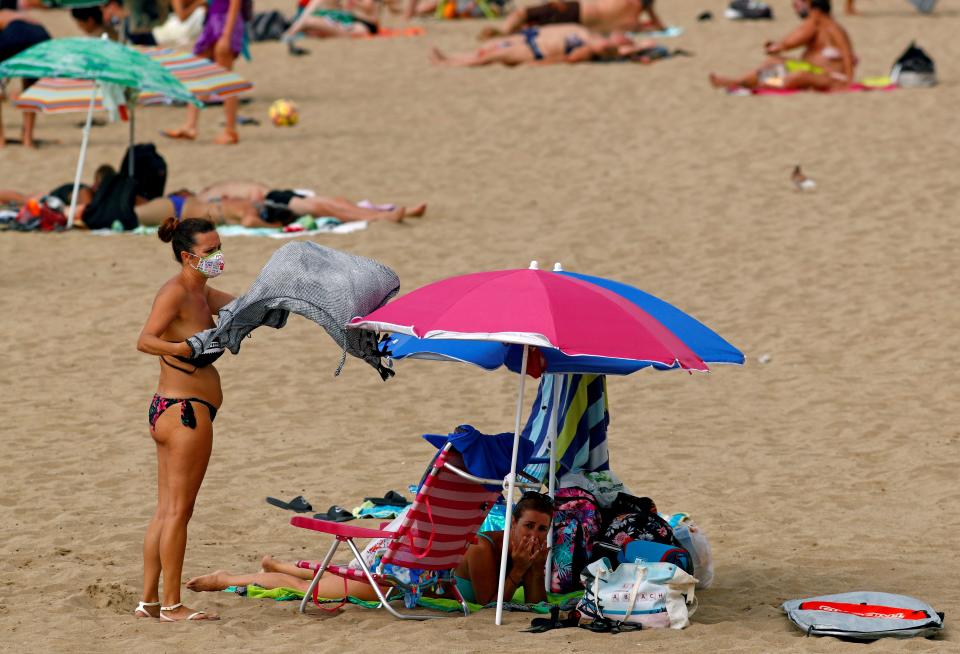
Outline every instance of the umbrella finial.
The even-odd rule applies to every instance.
[[[555,262],[553,268],[553,272],[562,272],[563,270],[562,266],[560,262]]]
[[[539,270],[539,265],[537,260],[532,260],[530,263],[529,269],[534,270]]]

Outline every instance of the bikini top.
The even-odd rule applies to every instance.
[[[176,359],[188,365],[193,366],[193,370],[186,369],[174,364],[167,360],[166,356],[161,356],[161,361],[173,368],[188,374],[193,374],[198,369],[211,365],[223,355],[225,350],[221,348],[217,351],[206,352],[194,357],[172,356]]]

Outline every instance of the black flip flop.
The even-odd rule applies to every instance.
[[[550,618],[534,618],[531,622],[531,627],[521,631],[532,633],[541,633],[559,628],[578,627],[580,616],[578,612],[572,611],[564,618],[560,619],[560,609],[557,605],[550,608]]]
[[[312,511],[313,509],[312,505],[302,496],[298,496],[287,502],[285,502],[276,498],[270,497],[266,498],[267,503],[282,509],[290,510],[299,513],[304,513]]]
[[[394,490],[390,490],[382,497],[365,497],[364,500],[372,502],[375,506],[405,506],[412,503]]]
[[[320,513],[314,514],[313,518],[319,520],[338,522],[346,522],[354,519],[355,517],[353,513],[337,505],[334,505],[330,507],[326,513]]]

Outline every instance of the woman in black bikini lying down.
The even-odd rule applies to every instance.
[[[166,621],[217,619],[211,615],[184,607],[180,600],[181,575],[187,535],[187,527],[207,466],[212,447],[213,422],[223,398],[219,375],[212,364],[223,351],[195,355],[186,338],[214,326],[213,316],[234,297],[209,287],[207,281],[223,272],[223,258],[219,236],[212,222],[201,219],[177,220],[169,217],[159,228],[160,240],[171,243],[174,257],[181,267],[180,271],[163,285],[157,294],[137,344],[139,351],[160,357],[160,374],[157,391],[149,408],[149,429],[156,444],[158,461],[158,504],[144,539],[144,588],[141,602],[135,611],[137,617],[159,618]],[[159,583],[161,571],[163,575],[163,602],[159,601]]]
[[[559,24],[527,28],[518,33],[490,41],[474,51],[447,55],[434,47],[429,58],[434,64],[448,66],[480,66],[498,63],[508,66],[559,63],[574,63],[603,60],[636,59],[643,62],[643,51],[652,51],[658,46],[651,40],[635,41],[622,32],[614,32],[609,37],[598,34],[581,25],[575,24]]]

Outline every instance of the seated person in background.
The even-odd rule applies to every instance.
[[[293,42],[300,33],[317,38],[352,37],[376,35],[379,31],[379,23],[380,1],[373,0],[310,0],[305,6],[301,5],[296,18],[281,38],[292,54],[306,54],[305,50],[296,47]]]
[[[205,13],[206,0],[173,0],[172,5],[174,11],[170,13],[164,23],[149,32],[125,33],[125,38],[129,43],[146,46],[167,45],[184,45],[198,37],[202,26],[202,17]],[[80,29],[87,35],[97,37],[106,33],[111,40],[119,40],[119,33],[126,28],[124,21],[125,12],[119,0],[110,0],[102,5],[71,8],[71,14]],[[199,11],[199,16],[192,18],[194,13]]]
[[[779,42],[767,42],[765,49],[769,57],[763,66],[741,77],[725,77],[710,73],[709,82],[716,88],[749,88],[811,89],[825,91],[844,88],[852,84],[856,59],[848,33],[831,17],[831,0],[793,0],[793,7],[804,22]],[[805,50],[799,59],[784,58],[781,53],[801,47]]]
[[[157,46],[156,41],[150,31],[138,32],[132,32],[125,20],[127,13],[120,0],[106,0],[102,5],[92,7],[71,9],[71,13],[81,30],[92,36],[98,36],[106,31],[109,39],[118,40],[120,33],[128,44],[144,46]]]
[[[647,40],[636,42],[621,32],[614,32],[608,38],[577,24],[561,24],[528,28],[519,34],[507,36],[483,45],[474,51],[447,55],[435,48],[431,51],[431,60],[434,64],[446,66],[480,66],[498,63],[509,66],[560,63],[574,63],[603,60],[630,59],[656,47],[655,42]]]
[[[480,34],[480,39],[489,39],[498,36],[520,32],[525,27],[561,23],[578,23],[596,32],[607,33],[615,31],[645,31],[666,29],[653,8],[653,0],[598,0],[591,2],[563,1],[559,0],[542,5],[520,8],[510,13],[501,28],[485,27]],[[649,20],[643,21],[642,16],[645,12]]]
[[[85,6],[71,8],[71,15],[80,30],[86,35],[94,37],[99,37],[103,34],[107,34],[109,39],[115,41],[119,40],[119,36],[114,25],[105,23],[104,19],[103,12],[100,6]]]
[[[50,39],[50,35],[42,25],[25,14],[14,11],[2,9],[0,13],[0,63],[35,45]],[[23,111],[22,142],[23,147],[35,147],[34,130],[36,119],[36,113],[32,111]],[[37,80],[32,78],[21,78],[21,91],[25,91]],[[2,118],[2,113],[0,113],[0,148],[4,147],[5,141]],[[0,84],[0,104],[4,98],[4,89]]]
[[[484,18],[485,14],[481,5],[474,0],[407,0],[403,16],[408,20],[416,16],[432,16],[436,14],[438,6],[443,3],[442,18]],[[508,0],[488,0],[487,7],[495,16],[502,16],[505,11],[505,5]]]
[[[546,599],[544,572],[547,553],[546,538],[552,523],[553,503],[549,497],[536,493],[526,493],[514,508],[504,597],[509,600],[520,587],[524,588],[524,598],[527,603],[536,603]],[[467,602],[485,605],[497,599],[503,531],[479,533],[477,543],[471,545],[455,572],[457,588]],[[299,568],[294,564],[278,562],[267,556],[261,562],[263,572],[251,574],[236,574],[221,570],[186,581],[187,588],[194,591],[221,591],[230,586],[256,585],[268,589],[283,587],[307,592],[313,571]],[[323,598],[340,598],[344,593],[362,600],[376,601],[377,597],[371,586],[362,582],[342,579],[332,574],[323,576],[318,584],[317,596]]]
[[[214,184],[202,190],[198,195],[200,199],[211,201],[219,199],[235,199],[246,200],[256,204],[269,203],[287,208],[296,216],[332,217],[344,222],[384,220],[398,222],[407,217],[420,217],[424,215],[427,207],[425,202],[410,208],[391,204],[385,205],[373,205],[366,201],[359,205],[341,197],[319,196],[308,190],[272,190],[265,184],[241,181],[227,181]]]

